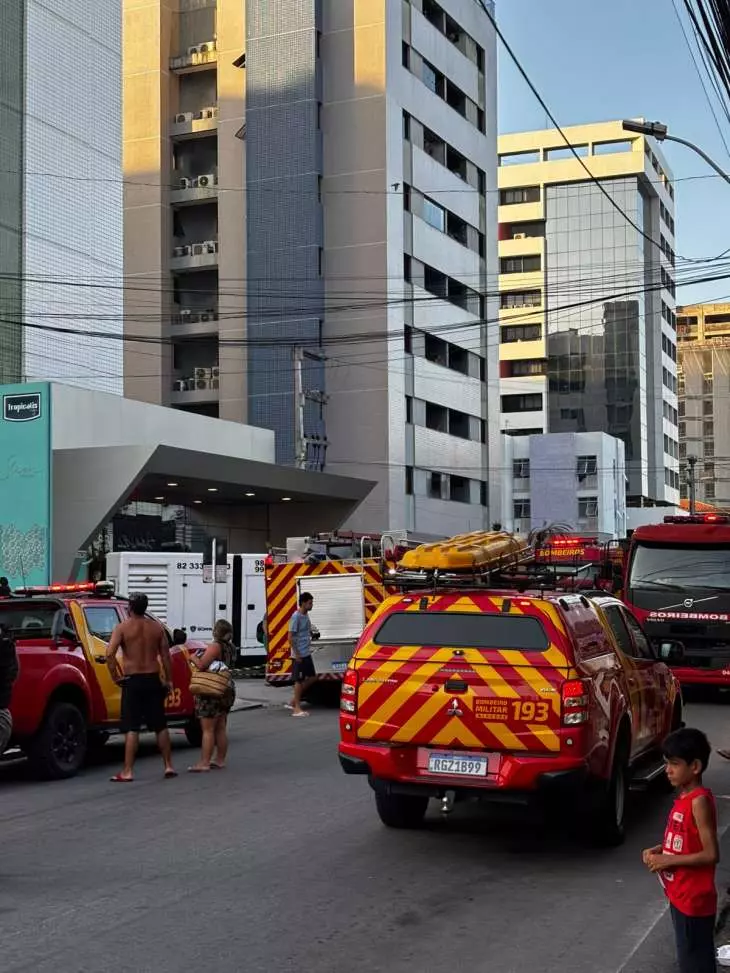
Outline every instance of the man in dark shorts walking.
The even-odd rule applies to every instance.
[[[114,681],[122,686],[121,711],[121,728],[125,735],[125,757],[123,771],[110,779],[115,782],[132,782],[133,769],[139,741],[139,734],[144,726],[157,735],[157,743],[164,761],[166,779],[178,776],[171,763],[171,741],[166,722],[165,699],[172,689],[172,677],[170,653],[166,633],[160,623],[146,616],[148,601],[146,594],[131,594],[129,601],[130,616],[115,627],[106,651],[107,665]],[[123,655],[124,671],[119,666],[116,653],[121,649]],[[164,673],[164,683],[160,677],[160,663]]]
[[[299,607],[290,620],[289,629],[289,636],[291,656],[293,662],[294,694],[292,702],[292,717],[305,717],[309,714],[301,708],[302,697],[307,688],[316,681],[316,672],[312,655],[312,628],[309,613],[313,606],[313,596],[309,593],[302,593],[299,599]]]

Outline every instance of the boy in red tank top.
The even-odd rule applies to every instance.
[[[651,871],[657,873],[670,903],[680,971],[684,973],[714,973],[716,969],[714,930],[717,901],[715,870],[719,857],[715,801],[711,791],[702,785],[702,775],[708,764],[711,749],[706,735],[697,729],[683,728],[666,737],[663,749],[668,779],[677,790],[677,796],[669,815],[663,843],[643,852],[643,861]]]

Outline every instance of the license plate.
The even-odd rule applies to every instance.
[[[331,667],[334,672],[345,672],[348,667],[348,662],[331,662]]]
[[[452,776],[473,777],[486,777],[488,773],[488,758],[484,756],[468,756],[456,754],[430,753],[428,759],[428,771],[432,773],[445,774]]]

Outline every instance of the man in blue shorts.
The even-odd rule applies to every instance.
[[[301,701],[304,693],[316,680],[316,672],[312,655],[312,628],[309,613],[313,606],[313,595],[305,592],[300,595],[298,608],[292,616],[289,625],[289,637],[291,657],[293,662],[294,694],[292,702],[292,717],[304,717],[309,715],[301,708]]]

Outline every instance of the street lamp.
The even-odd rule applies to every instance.
[[[705,160],[710,167],[722,178],[730,184],[730,175],[723,171],[717,163],[695,144],[687,140],[668,134],[667,126],[659,122],[639,122],[631,120],[623,120],[622,126],[625,131],[637,133],[656,138],[659,142],[671,141],[688,147]]]

